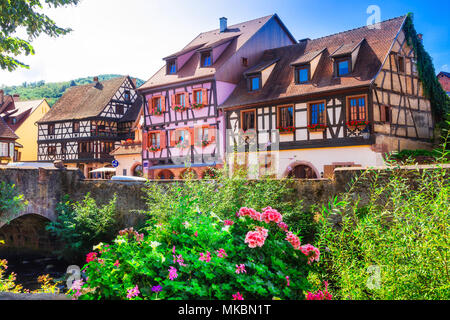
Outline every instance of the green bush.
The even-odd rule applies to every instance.
[[[198,180],[188,179],[182,182],[175,182],[168,184],[148,183],[145,189],[145,196],[148,209],[146,213],[150,216],[157,217],[163,221],[167,221],[169,215],[173,214],[174,208],[178,206],[179,199],[187,196],[197,204],[199,212],[208,212],[212,211],[222,219],[227,219],[241,208],[245,206],[260,210],[270,205],[284,214],[285,220],[293,229],[303,235],[304,239],[312,242],[316,227],[311,213],[303,209],[302,200],[297,197],[295,189],[291,187],[292,179],[283,179],[279,180],[266,177],[258,180],[248,180],[244,171],[236,172],[231,176],[225,168],[220,170],[214,169],[215,180]]]
[[[19,194],[14,184],[8,184],[3,181],[0,184],[0,223],[8,223],[13,216],[19,212],[24,209],[28,202],[24,200],[24,196],[21,194]]]
[[[246,208],[241,209],[242,216],[234,216],[234,209],[225,214],[234,218],[224,221],[211,211],[198,211],[199,203],[188,195],[180,197],[177,204],[173,203],[170,213],[162,222],[155,216],[149,220],[149,225],[146,230],[147,237],[131,229],[123,230],[111,245],[100,244],[96,247],[98,251],[90,253],[87,257],[88,264],[83,268],[87,277],[87,283],[79,282],[72,287],[71,294],[80,299],[240,299],[305,299],[306,292],[310,287],[307,277],[314,264],[312,256],[306,256],[308,246],[294,248],[293,242],[297,239],[293,234],[285,232],[286,225],[278,224],[281,215],[270,208],[265,208],[266,221],[257,217],[263,217],[254,210]],[[254,247],[250,247],[252,236],[256,237]],[[244,214],[253,212],[256,220]],[[291,241],[287,241],[289,234]]]
[[[321,261],[322,275],[330,281],[330,285],[338,299],[380,299],[384,300],[401,299],[450,299],[449,261],[450,191],[448,172],[444,169],[405,172],[393,167],[386,172],[367,171],[353,183],[348,192],[324,208],[318,238],[323,257]],[[366,194],[363,202],[356,194]],[[362,188],[365,188],[363,193],[356,192]]]
[[[70,201],[68,196],[65,196],[63,201],[57,205],[56,210],[57,220],[49,223],[46,228],[51,234],[61,241],[63,248],[56,253],[62,257],[71,261],[76,260],[81,260],[85,254],[91,250],[92,246],[102,241],[108,241],[113,239],[118,230],[116,219],[116,196],[106,205],[102,206],[98,206],[95,200],[88,193],[82,201],[74,203]]]

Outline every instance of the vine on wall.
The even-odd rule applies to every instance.
[[[417,61],[417,66],[419,77],[423,85],[425,95],[431,102],[433,112],[437,122],[443,121],[448,115],[450,107],[450,98],[443,89],[437,78],[432,59],[425,49],[421,40],[419,39],[413,23],[413,14],[409,13],[405,21],[404,30],[407,40],[407,44],[413,48]]]

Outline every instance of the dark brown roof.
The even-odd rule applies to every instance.
[[[164,66],[145,83],[138,90],[148,89],[199,78],[213,77],[218,69],[236,52],[258,31],[271,19],[277,19],[282,27],[285,28],[278,16],[275,14],[230,26],[229,25],[225,32],[220,32],[218,29],[206,32],[200,34],[183,49],[179,52],[171,55],[164,59],[171,58],[193,50],[201,50],[205,48],[212,48],[231,40],[231,42],[227,49],[223,52],[219,59],[210,67],[201,67],[199,62],[200,58],[200,54],[194,54],[182,67],[176,74],[166,74],[166,67]],[[285,29],[288,34],[290,35],[289,31]],[[295,39],[291,36],[294,43]]]
[[[309,63],[321,53],[326,49],[324,48],[320,50],[311,51],[304,54],[296,60],[295,61],[290,64],[292,65],[296,65]]]
[[[255,66],[249,69],[244,72],[244,75],[247,75],[260,72],[271,66],[279,60],[278,58],[276,59],[272,59],[267,61],[263,61],[258,64]]]
[[[260,61],[265,61],[280,58],[263,88],[256,92],[248,92],[247,83],[243,77],[233,93],[221,107],[232,107],[266,102],[286,98],[313,94],[328,91],[369,85],[378,73],[406,17],[404,16],[381,22],[380,29],[371,29],[363,27],[312,40],[289,46],[268,50],[264,54]],[[362,39],[366,39],[362,43],[354,70],[350,75],[338,78],[333,76],[333,62],[330,55],[343,46],[354,48]],[[304,60],[308,60],[319,51],[325,50],[322,56],[311,83],[295,85],[293,63]]]
[[[143,100],[141,95],[138,95],[137,99],[135,101],[132,106],[127,112],[120,120],[119,122],[132,122],[136,121],[137,117],[138,117],[143,106]]]
[[[14,140],[19,138],[10,127],[6,124],[4,120],[0,117],[0,140],[1,138],[6,139],[14,139]]]
[[[126,75],[101,82],[99,86],[94,83],[69,88],[44,117],[40,119],[37,123],[53,122],[71,120],[78,120],[91,117],[95,117],[99,115],[114,96],[127,77]]]
[[[350,54],[359,46],[361,45],[364,40],[363,38],[362,40],[358,41],[354,41],[347,43],[341,44],[343,45],[336,50],[329,56],[333,57],[337,57]]]

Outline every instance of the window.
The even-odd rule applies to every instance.
[[[201,66],[204,67],[210,67],[212,64],[211,52],[209,51],[207,52],[203,52],[201,55]]]
[[[127,176],[127,169],[123,169],[123,176]]]
[[[162,102],[161,97],[155,97],[153,98],[152,99],[152,108],[153,112],[160,113],[163,111],[162,108]]]
[[[174,60],[167,62],[167,73],[170,74],[176,74],[176,61]]]
[[[179,94],[176,94],[175,99],[175,103],[176,105],[185,106],[185,94],[183,93]]]
[[[53,124],[49,124],[48,127],[48,135],[54,135],[55,133],[55,125]]]
[[[12,118],[12,123],[13,125],[17,123],[17,118]]]
[[[244,57],[242,57],[241,60],[242,66],[247,67],[248,67],[248,58]]]
[[[173,145],[175,145],[184,141],[188,141],[189,139],[189,130],[185,129],[181,129],[183,130],[176,130],[173,134]]]
[[[411,61],[412,63],[412,71],[414,75],[417,75],[417,60],[414,58],[413,57]]]
[[[150,146],[157,147],[155,148],[160,148],[160,133],[158,132],[153,132],[155,133],[150,133],[149,138]]]
[[[405,73],[405,58],[402,56],[397,56],[398,72],[401,73]]]
[[[207,127],[203,127],[198,129],[198,140],[201,141],[209,141],[209,128]]]
[[[0,157],[8,157],[9,155],[9,144],[4,142],[0,142]]]
[[[326,125],[325,101],[320,101],[318,102],[313,102],[308,104],[309,121],[309,125],[313,126],[316,125]]]
[[[309,66],[303,66],[301,67],[297,67],[296,70],[296,83],[299,84],[306,83],[310,81],[310,70]]]
[[[48,155],[51,156],[55,156],[56,154],[56,146],[48,146]]]
[[[116,105],[116,113],[120,115],[123,115],[124,113],[124,106],[122,105]]]
[[[72,127],[73,133],[79,133],[80,131],[80,123],[78,122],[73,122]]]
[[[283,128],[289,127],[293,127],[294,125],[294,107],[292,106],[283,106],[278,108],[278,127],[285,127]]]
[[[241,111],[241,127],[244,132],[245,132],[252,129],[256,129],[256,110],[248,110],[244,111]]]
[[[260,89],[260,85],[261,79],[259,76],[255,76],[250,78],[250,89],[251,91],[255,91]]]
[[[125,101],[130,101],[131,99],[130,90],[129,92],[128,90],[124,92],[124,97]]]
[[[390,123],[391,121],[391,114],[390,107],[388,106],[382,105],[380,109],[380,118],[381,122]]]
[[[195,90],[193,91],[193,95],[194,103],[198,104],[203,103],[203,90],[201,89],[197,90]]]
[[[349,74],[351,71],[350,58],[344,58],[336,60],[336,66],[337,76],[343,76]]]
[[[64,155],[65,155],[67,150],[66,145],[67,144],[63,142],[62,144],[61,142],[61,154]]]
[[[354,97],[348,97],[347,99],[348,111],[348,121],[367,120],[366,118],[367,114],[366,109],[366,97],[364,96],[356,96]]]

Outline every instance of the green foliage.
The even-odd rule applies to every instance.
[[[449,157],[442,158],[440,153],[436,150],[431,150],[433,151],[419,149],[413,150],[406,150],[406,149],[399,152],[394,153],[390,155],[389,159],[399,161],[406,164],[411,164],[419,160],[424,161],[428,163],[435,163],[439,161],[442,162],[448,163],[450,159]]]
[[[411,299],[450,299],[449,285],[450,281],[449,272],[450,181],[446,169],[401,171],[393,167],[386,172],[367,171],[353,183],[349,191],[342,196],[340,201],[336,199],[323,209],[319,239],[322,256],[321,264],[324,278],[329,279],[338,299],[406,300]],[[363,202],[357,195],[358,189],[368,196]],[[449,157],[444,144],[441,159]],[[380,270],[379,284],[377,283],[376,268]]]
[[[179,198],[178,202],[173,204],[169,215],[160,220],[157,215],[150,219],[145,237],[132,230],[123,230],[112,245],[99,244],[97,252],[88,255],[88,263],[84,268],[88,280],[81,289],[73,289],[71,293],[80,299],[214,299],[229,300],[238,292],[246,299],[304,299],[306,291],[311,289],[306,277],[314,265],[308,265],[306,256],[287,241],[285,232],[273,222],[256,221],[247,216],[238,218],[234,214],[234,210],[230,208],[226,215],[233,216],[234,225],[228,226],[210,210],[202,212],[198,210],[198,202],[186,195]],[[268,229],[268,235],[262,247],[250,248],[245,242],[247,232],[255,230],[258,225]],[[135,297],[127,296],[133,288],[139,289],[139,295]],[[245,273],[236,273],[237,265],[245,265]],[[176,276],[170,280],[170,268],[176,268]],[[210,261],[201,260],[202,255],[207,256],[210,252]],[[161,292],[153,292],[152,287],[161,286]],[[225,254],[220,256],[221,248]]]
[[[44,3],[49,7],[58,7],[72,4],[77,5],[80,0],[47,0],[43,1],[39,0],[0,0],[0,67],[9,71],[13,71],[20,67],[28,68],[29,67],[15,58],[15,57],[23,54],[27,55],[34,54],[34,49],[30,42],[43,33],[51,37],[58,37],[66,34],[72,30],[58,27],[51,18],[41,12]],[[28,41],[18,37],[16,31],[25,30],[28,36]]]
[[[450,108],[450,99],[442,87],[437,78],[432,59],[425,49],[422,42],[419,39],[413,23],[413,15],[411,12],[407,17],[405,22],[404,29],[408,45],[412,47],[417,58],[417,66],[419,77],[422,83],[426,97],[430,99],[434,114],[438,122],[445,120],[448,115]]]
[[[1,87],[7,95],[19,94],[22,101],[23,100],[33,100],[46,99],[50,106],[53,106],[56,101],[64,94],[67,89],[73,86],[88,84],[93,82],[93,77],[84,77],[65,82],[49,83],[45,83],[45,81],[41,81],[30,83],[25,82],[21,86]],[[116,77],[120,77],[122,75],[112,74],[98,75],[99,81],[105,81]],[[143,85],[144,81],[140,79],[137,79],[137,86]]]
[[[46,228],[49,232],[62,242],[64,246],[57,254],[65,258],[70,258],[70,261],[83,259],[81,258],[93,248],[91,247],[101,241],[108,241],[112,239],[116,233],[118,229],[116,221],[116,196],[107,204],[103,206],[98,206],[95,200],[88,193],[82,201],[73,203],[69,200],[68,196],[64,197],[63,201],[58,204],[56,208],[57,220],[48,224]]]
[[[169,184],[161,184],[149,182],[144,190],[148,209],[147,214],[154,217],[159,217],[163,220],[172,214],[180,199],[187,196],[198,205],[199,211],[204,212],[213,212],[225,220],[235,213],[242,207],[251,207],[257,210],[261,210],[269,205],[283,213],[286,221],[308,241],[312,241],[316,226],[313,221],[312,214],[303,210],[302,200],[296,195],[296,191],[292,186],[293,180],[288,178],[279,180],[266,177],[256,180],[247,180],[245,171],[239,171],[230,176],[226,167],[222,169],[214,169],[215,179],[205,180],[194,180],[189,178],[182,182],[176,182]]]
[[[12,185],[2,181],[0,184],[0,223],[8,223],[10,218],[22,210],[23,210],[27,203],[24,199],[24,196],[21,194],[19,194],[14,184]]]

